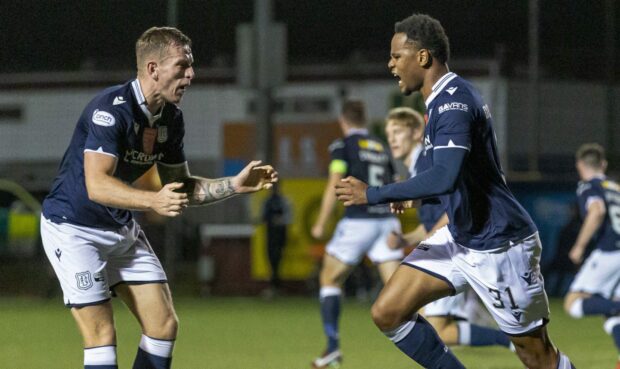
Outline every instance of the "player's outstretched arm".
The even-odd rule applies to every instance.
[[[231,197],[238,194],[255,192],[264,189],[270,189],[278,179],[278,173],[269,165],[260,165],[261,161],[251,161],[240,173],[233,177],[224,177],[215,179],[211,179],[195,176],[190,176],[187,164],[172,166],[162,164],[158,164],[158,169],[162,183],[182,182],[183,186],[180,190],[188,195],[190,206],[195,206],[208,205]]]
[[[580,264],[583,260],[583,256],[590,241],[603,223],[605,218],[606,208],[603,200],[597,200],[591,202],[587,209],[587,213],[576,240],[569,253],[569,257],[573,263]]]
[[[329,176],[328,182],[325,188],[322,198],[320,210],[317,218],[311,230],[312,236],[317,239],[321,239],[324,235],[325,231],[325,227],[334,209],[337,200],[335,186],[339,183],[343,176],[341,173],[331,172]]]
[[[147,210],[152,209],[161,215],[173,217],[179,215],[188,204],[187,194],[174,192],[182,187],[183,183],[174,182],[166,185],[159,192],[139,190],[130,186],[113,176],[116,166],[117,158],[112,156],[94,152],[84,152],[84,169],[87,192],[90,200],[108,207],[133,210]]]

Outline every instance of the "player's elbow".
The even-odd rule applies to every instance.
[[[89,200],[95,202],[101,202],[102,196],[104,192],[101,188],[101,182],[96,180],[97,179],[89,179],[88,176],[85,180],[86,190],[88,197]]]

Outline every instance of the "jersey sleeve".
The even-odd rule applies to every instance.
[[[577,192],[578,202],[581,210],[583,214],[587,213],[589,207],[592,202],[597,201],[604,201],[604,192],[603,188],[593,183],[584,182],[579,185]]]
[[[475,120],[473,112],[474,106],[464,93],[459,95],[444,97],[433,112],[433,114],[438,114],[435,131],[435,136],[432,149],[437,150],[451,148],[455,148],[464,149],[469,151],[471,147],[471,132],[472,124]]]
[[[329,173],[346,174],[348,169],[348,164],[346,159],[345,144],[343,140],[340,139],[333,142],[329,147],[330,156]]]
[[[91,111],[85,112],[87,120],[88,132],[85,142],[84,151],[97,152],[118,157],[121,155],[119,144],[120,139],[125,133],[126,122],[123,120],[121,115],[110,109],[96,108]]]

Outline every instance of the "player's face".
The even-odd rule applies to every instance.
[[[414,136],[414,131],[412,128],[394,120],[388,120],[385,130],[389,146],[394,158],[401,160],[404,160],[411,152],[415,147],[417,143]]]
[[[181,100],[186,90],[194,76],[194,71],[192,66],[193,60],[192,52],[190,46],[173,46],[168,49],[168,54],[159,61],[157,70],[158,76],[157,85],[158,83],[158,90],[163,99],[169,103],[178,104]]]
[[[419,64],[418,59],[418,51],[412,43],[407,41],[407,37],[405,33],[395,33],[392,39],[391,44],[390,60],[388,64],[391,73],[400,80],[398,83],[402,93],[408,95],[415,91],[419,90],[422,86],[423,82],[424,70]]]

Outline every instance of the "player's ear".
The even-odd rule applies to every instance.
[[[158,75],[157,70],[158,68],[157,63],[153,62],[148,62],[147,65],[146,71],[149,76],[155,80],[158,80]]]
[[[428,49],[420,49],[418,52],[417,56],[419,65],[424,68],[429,68],[432,64],[432,56],[429,51]]]

